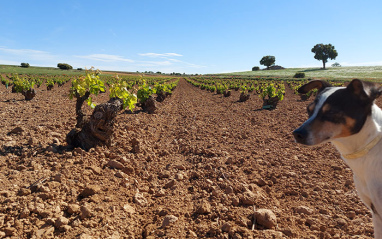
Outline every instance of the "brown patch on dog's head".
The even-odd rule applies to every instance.
[[[313,114],[316,104],[314,101],[313,103],[309,104],[307,108],[308,115],[311,116]]]
[[[353,134],[353,130],[355,126],[356,122],[355,119],[348,117],[345,116],[345,124],[341,124],[341,130],[339,134],[333,137],[334,138],[338,138],[351,136]],[[334,127],[338,127],[336,124]]]
[[[325,103],[322,108],[322,112],[325,113],[329,111],[331,107],[330,104],[326,103]]]

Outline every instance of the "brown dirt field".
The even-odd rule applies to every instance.
[[[48,92],[44,86],[37,90],[37,95],[31,102],[24,101],[22,94],[13,94],[1,84],[0,88],[0,238],[209,238],[372,238],[373,230],[370,213],[357,196],[350,169],[344,164],[334,147],[328,144],[315,147],[305,147],[295,143],[291,132],[307,119],[306,108],[308,102],[302,102],[288,90],[285,98],[274,111],[260,110],[262,103],[258,96],[252,94],[249,100],[242,103],[238,102],[239,92],[233,92],[232,96],[226,98],[194,87],[181,79],[172,96],[159,105],[158,113],[150,115],[136,110],[133,114],[121,112],[117,117],[114,145],[110,148],[98,147],[87,152],[78,149],[60,154],[55,151],[59,145],[65,145],[65,135],[75,126],[75,101],[70,101],[67,96],[70,83]],[[270,218],[262,220],[257,216],[254,224],[254,210],[259,214],[266,209]],[[107,94],[101,94],[94,101],[103,102],[107,100]]]

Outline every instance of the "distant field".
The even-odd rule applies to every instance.
[[[9,65],[0,65],[0,73],[7,74],[16,73],[21,74],[52,75],[84,75],[85,73],[85,69],[81,71],[73,69],[74,70],[63,70],[58,68],[50,67],[39,67],[31,66],[28,68],[24,68],[19,66]],[[140,74],[133,72],[111,71],[102,71],[101,75],[108,75],[112,74],[125,75],[140,75]],[[169,75],[163,75],[166,77]]]
[[[214,74],[215,75],[221,75],[228,76],[226,75],[247,76],[273,77],[288,78],[292,78],[296,72],[304,72],[307,78],[317,79],[346,80],[357,78],[364,80],[369,80],[382,82],[382,66],[363,66],[361,67],[330,67],[325,70],[318,68],[289,68],[281,70],[267,70],[251,71]],[[84,75],[85,71],[71,70],[62,70],[58,68],[50,67],[36,67],[32,66],[28,68],[23,68],[19,66],[4,65],[0,65],[0,73],[10,74],[8,73],[29,74],[60,75],[64,74],[67,75]],[[110,72],[106,71],[102,74],[114,74],[116,73],[121,75],[126,74],[137,74],[130,72]]]
[[[0,65],[0,73],[3,73],[7,74],[11,73],[26,74],[34,74],[55,75],[60,75],[64,74],[69,75],[83,75],[85,71],[71,70],[62,70],[58,68],[48,67],[34,67],[32,66],[28,68],[24,68],[19,66],[5,65]]]
[[[253,71],[237,72],[222,74],[220,75],[233,75],[250,76],[273,77],[280,77],[291,78],[297,72],[304,72],[307,78],[324,78],[336,80],[345,80],[350,79],[357,78],[365,80],[382,81],[382,66],[364,66],[362,67],[330,67],[325,70],[318,68],[289,68],[281,70],[265,70]]]

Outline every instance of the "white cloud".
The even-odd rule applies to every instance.
[[[183,57],[183,55],[176,53],[144,53],[136,55],[136,59],[129,59],[119,55],[105,54],[73,55],[58,55],[45,51],[30,49],[11,49],[4,46],[0,46],[0,64],[13,65],[18,65],[22,62],[27,62],[34,66],[48,66],[55,67],[58,62],[65,62],[71,65],[75,68],[79,67],[83,68],[86,66],[94,66],[99,69],[104,70],[129,71],[144,71],[148,70],[166,72],[179,72],[194,73],[195,70],[207,67],[180,60],[178,57]]]
[[[5,54],[12,57],[17,57],[21,59],[32,60],[47,60],[55,58],[55,56],[48,52],[44,51],[29,49],[11,49],[4,47],[0,47],[0,51],[1,51]]]
[[[168,59],[169,61],[176,62],[184,62],[182,61],[177,59],[169,58]]]
[[[142,56],[153,57],[153,58],[160,57],[171,57],[182,56],[181,54],[173,53],[139,53],[138,55]]]
[[[124,58],[121,56],[116,55],[102,54],[90,54],[92,55],[79,56],[75,56],[75,57],[87,59],[92,60],[107,62],[134,62],[134,60]]]
[[[3,59],[0,58],[0,64],[9,65],[19,65],[21,62],[12,61]]]
[[[140,66],[151,66],[149,67],[156,66],[168,66],[173,64],[169,61],[139,61],[142,62],[135,65]]]

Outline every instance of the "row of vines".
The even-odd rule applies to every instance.
[[[94,92],[99,91],[100,93],[105,92],[107,85],[112,96],[115,97],[119,94],[123,97],[122,89],[131,92],[136,95],[138,95],[139,103],[140,104],[144,103],[151,95],[157,94],[157,101],[162,102],[167,96],[171,95],[172,90],[175,88],[178,82],[177,78],[153,77],[145,77],[133,75],[120,77],[117,75],[114,76],[100,75],[100,72],[91,70],[84,76],[76,77],[64,75],[24,75],[14,74],[0,75],[0,81],[7,89],[10,88],[12,93],[21,93],[25,96],[25,100],[32,100],[36,94],[36,89],[38,88],[45,87],[49,91],[53,89],[56,84],[59,88],[70,81],[74,88],[78,88],[79,92],[84,91],[84,83],[91,84],[90,92]],[[91,98],[87,102],[94,108],[95,104],[91,105]],[[68,95],[72,98],[74,94],[71,93]],[[91,80],[97,77],[97,81]],[[128,108],[133,108],[132,106]]]
[[[217,94],[221,94],[225,97],[231,96],[231,91],[240,91],[239,101],[242,102],[249,100],[251,94],[258,95],[263,101],[263,109],[272,109],[276,108],[277,104],[284,99],[286,93],[285,90],[285,86],[287,86],[298,96],[298,90],[302,85],[307,83],[310,79],[301,79],[297,80],[293,79],[267,78],[241,78],[237,77],[227,78],[223,78],[214,76],[212,77],[190,77],[186,79],[190,84],[203,90],[206,90]],[[318,90],[313,90],[304,95],[300,94],[302,100],[307,100],[312,95],[316,95]],[[334,86],[343,86],[343,82],[331,81],[330,83]]]
[[[37,89],[45,84],[48,90],[52,90],[55,85],[62,86],[67,83],[71,85],[68,94],[68,98],[76,100],[75,108],[76,116],[76,126],[67,134],[66,139],[68,145],[65,149],[69,150],[78,147],[88,150],[98,145],[110,145],[114,129],[114,123],[116,115],[122,110],[128,109],[131,111],[137,106],[141,107],[143,111],[150,113],[155,113],[157,106],[156,102],[161,102],[171,95],[178,83],[179,78],[169,77],[145,77],[137,75],[120,76],[102,75],[99,70],[89,69],[84,76],[75,77],[66,75],[58,76],[24,75],[12,74],[4,75],[0,75],[1,84],[5,85],[6,89],[11,88],[12,93],[22,93],[27,101],[31,100],[36,96]],[[97,95],[105,92],[109,90],[109,101],[100,104],[96,104],[93,99]],[[91,115],[85,115],[82,109],[85,102],[90,107],[94,110]]]

